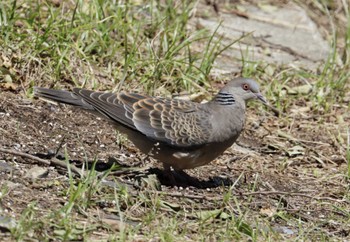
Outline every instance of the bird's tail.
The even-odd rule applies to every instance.
[[[85,109],[90,110],[94,110],[93,106],[87,103],[80,97],[71,92],[63,90],[57,90],[45,88],[38,87],[34,87],[34,96],[37,97],[50,100],[57,102],[75,106]]]

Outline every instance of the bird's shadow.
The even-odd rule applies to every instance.
[[[85,164],[85,168],[89,170],[94,169],[97,171],[101,172],[113,169],[113,167],[117,167],[117,171],[111,172],[117,176],[120,174],[124,174],[130,177],[135,177],[136,179],[140,179],[143,177],[147,177],[150,175],[156,175],[161,185],[174,187],[176,186],[185,188],[189,187],[193,187],[201,189],[213,188],[225,186],[231,186],[233,183],[231,179],[227,178],[217,177],[219,176],[211,177],[206,180],[201,180],[195,177],[189,175],[183,171],[172,171],[172,175],[162,169],[156,168],[151,168],[141,171],[134,166],[129,166],[124,164],[120,164],[117,159],[113,157],[109,157],[107,162],[101,160],[84,162],[79,160],[69,160],[69,164],[70,163],[80,168]],[[40,158],[46,159],[50,159],[54,157],[61,160],[65,160],[65,156],[58,154],[59,155],[37,153],[36,155]],[[123,173],[123,169],[128,169]],[[175,179],[169,179],[169,176],[173,178]]]
[[[174,179],[169,179],[169,174],[163,170],[158,168],[151,168],[146,172],[149,174],[155,174],[157,177],[161,185],[168,186],[174,186],[186,188],[189,187],[193,187],[201,189],[213,188],[225,186],[231,186],[233,183],[232,179],[219,177],[218,176],[212,177],[206,180],[201,180],[195,177],[189,175],[183,171],[180,172],[176,171],[172,171]]]

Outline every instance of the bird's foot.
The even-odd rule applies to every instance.
[[[161,182],[165,185],[183,187],[187,187],[191,186],[199,188],[202,188],[204,184],[198,179],[189,175],[185,172],[181,170],[177,170],[165,169],[164,168],[163,177],[160,177]]]

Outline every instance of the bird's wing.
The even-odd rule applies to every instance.
[[[153,140],[166,143],[173,146],[182,147],[187,147],[201,145],[207,143],[210,136],[211,125],[209,121],[210,115],[207,111],[201,108],[200,104],[182,100],[159,98],[154,98],[149,96],[132,93],[125,93],[123,92],[118,94],[98,92],[75,88],[73,92],[77,95],[81,96],[85,101],[92,106],[99,112],[111,119],[128,127],[137,130]]]
[[[89,90],[78,88],[73,88],[73,93],[81,97],[84,101],[90,105],[97,111],[111,120],[121,124],[129,128],[137,130],[136,126],[135,126],[133,121],[126,115],[127,113],[124,104],[119,100],[117,95],[113,93],[103,92],[97,92]],[[149,98],[149,96],[134,93],[135,100],[139,100]]]
[[[171,145],[181,147],[185,147],[201,145],[209,141],[211,126],[209,120],[210,114],[201,108],[200,104],[194,103],[189,101],[173,99],[159,98],[147,98],[135,101],[133,95],[122,93],[118,95],[119,99],[124,105],[127,112],[127,117],[131,118],[134,124],[138,130],[147,136],[159,141],[165,142]]]

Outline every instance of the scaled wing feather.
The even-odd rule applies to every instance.
[[[200,104],[182,100],[173,100],[162,98],[153,98],[148,96],[132,93],[119,93],[118,95],[111,93],[95,92],[76,88],[72,91],[77,95],[81,96],[88,104],[92,106],[98,111],[111,119],[128,127],[132,128],[157,141],[168,143],[169,145],[181,147],[187,147],[201,145],[207,143],[210,136],[210,130],[211,126],[209,120],[209,113],[201,108]]]

